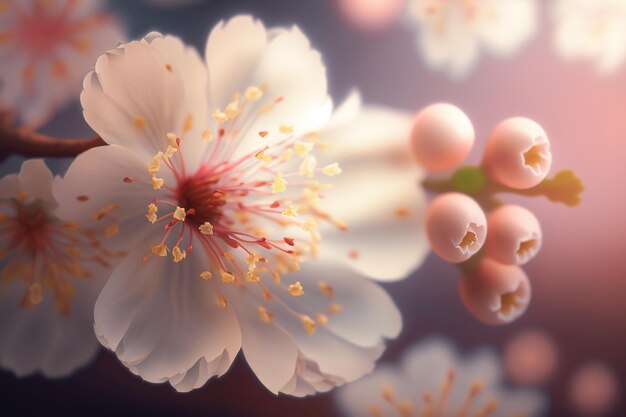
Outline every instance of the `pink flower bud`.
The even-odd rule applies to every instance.
[[[542,241],[541,227],[538,220],[533,213],[523,207],[515,205],[504,205],[488,214],[488,226],[489,232],[486,242],[485,249],[488,256],[501,263],[510,265],[515,264],[522,265],[532,259],[540,249]]]
[[[426,231],[432,250],[440,257],[448,262],[457,263],[465,261],[478,252],[484,243],[487,232],[487,223],[485,215],[482,209],[472,198],[460,193],[446,193],[436,198],[430,205],[426,214]]]
[[[547,175],[551,167],[552,158],[548,139],[546,134],[540,125],[529,119],[521,117],[507,119],[500,123],[492,132],[488,139],[485,150],[484,163],[490,177],[495,181],[512,188],[519,189],[524,189],[533,187],[540,183]]]
[[[526,310],[531,298],[531,287],[526,274],[521,268],[515,265],[504,265],[488,257],[484,257],[480,261],[475,271],[468,275],[462,277],[459,284],[461,298],[468,311],[477,319],[485,324],[500,325],[510,323],[522,315]]]
[[[473,125],[465,113],[457,107],[447,103],[438,103],[427,107],[421,110],[416,117],[413,128],[411,138],[414,154],[418,162],[429,171],[439,172],[448,170],[460,164],[468,155],[473,145],[475,137]]]

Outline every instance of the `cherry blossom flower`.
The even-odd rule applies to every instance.
[[[618,69],[626,57],[626,45],[624,41],[626,37],[626,3],[622,0],[559,0],[554,2],[552,9],[552,16],[555,27],[553,35],[553,42],[556,52],[563,58],[569,60],[592,60],[598,73],[608,74]]]
[[[430,416],[434,417],[467,416],[513,417],[521,415],[529,417],[541,415],[545,406],[544,396],[537,392],[524,389],[505,389],[502,380],[502,367],[500,359],[492,350],[483,348],[475,351],[466,358],[460,356],[450,344],[442,339],[429,339],[408,349],[404,354],[397,367],[385,364],[378,367],[375,372],[339,390],[337,396],[339,405],[344,411],[346,416],[361,417],[365,416],[380,417],[409,417]]]
[[[133,372],[150,382],[168,382],[181,392],[202,386],[209,378],[226,373],[240,349],[257,377],[272,392],[303,396],[330,389],[370,372],[384,348],[384,339],[397,336],[402,320],[392,300],[379,286],[364,278],[401,279],[418,265],[427,248],[421,227],[423,210],[421,194],[415,190],[420,174],[407,157],[405,172],[393,155],[408,155],[411,118],[370,108],[358,113],[358,98],[353,97],[332,116],[325,71],[320,55],[297,27],[268,30],[249,16],[238,16],[213,28],[206,45],[206,64],[177,38],[153,33],[112,50],[98,59],[94,71],[86,77],[81,98],[87,123],[111,145],[93,149],[77,157],[54,193],[63,203],[60,211],[69,218],[86,218],[103,205],[117,204],[124,225],[119,233],[134,247],[112,275],[95,304],[95,330],[98,337]],[[88,201],[77,201],[75,195],[89,195]]]
[[[426,62],[431,68],[444,71],[454,78],[461,78],[468,75],[476,64],[483,49],[494,55],[505,57],[515,54],[536,33],[537,19],[536,0],[410,0],[407,20],[410,26],[415,28],[418,36],[417,40],[419,49]]]
[[[39,127],[50,119],[56,111],[78,97],[81,86],[80,82],[92,65],[97,56],[113,46],[123,38],[123,30],[117,19],[102,10],[104,1],[94,0],[2,0],[0,4],[0,105],[18,111],[23,123],[34,128]]]
[[[93,309],[96,298],[110,272],[109,266],[121,259],[122,253],[107,250],[106,242],[114,236],[118,229],[113,206],[103,207],[94,220],[81,224],[64,222],[55,217],[56,202],[52,194],[53,176],[42,160],[29,160],[23,163],[20,173],[6,176],[0,180],[0,365],[21,377],[38,371],[49,377],[65,376],[88,362],[97,353],[98,343],[93,333]]]

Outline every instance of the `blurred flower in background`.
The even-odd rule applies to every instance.
[[[527,385],[546,385],[554,375],[558,366],[559,359],[556,347],[552,337],[545,332],[537,329],[528,329],[516,333],[507,343],[504,350],[504,359],[507,376],[509,380],[518,384]]]
[[[226,373],[240,349],[257,377],[271,392],[302,396],[329,390],[370,372],[384,349],[386,338],[396,337],[401,329],[400,313],[384,290],[364,277],[398,280],[422,262],[425,244],[421,226],[421,194],[413,189],[419,170],[391,170],[386,155],[402,154],[402,146],[407,147],[410,119],[384,115],[372,119],[360,116],[358,99],[353,98],[330,119],[332,104],[327,94],[326,73],[319,54],[298,28],[266,30],[263,24],[245,15],[218,24],[207,39],[206,67],[194,49],[185,46],[178,38],[152,33],[141,40],[125,44],[99,58],[95,71],[87,75],[81,100],[87,122],[111,145],[86,151],[75,160],[63,180],[63,218],[87,218],[100,204],[117,204],[128,225],[121,233],[135,249],[113,273],[95,305],[95,330],[98,337],[133,372],[150,382],[168,382],[181,392],[201,387],[209,378]],[[380,162],[347,154],[367,153],[369,146],[376,146]],[[410,248],[393,254],[387,237]],[[350,234],[362,243],[355,248],[337,237]],[[348,128],[361,123],[362,137]],[[332,195],[336,176],[340,196]],[[75,195],[89,195],[88,201],[78,201]]]
[[[77,99],[81,86],[81,80],[92,66],[97,56],[125,38],[124,31],[118,19],[103,10],[104,1],[96,0],[3,0],[0,4],[0,105],[18,113],[23,124],[35,128],[45,124],[60,108]]]
[[[619,399],[619,392],[620,388],[614,372],[608,365],[600,362],[590,362],[577,369],[571,378],[568,389],[568,395],[572,409],[577,415],[584,416],[603,416],[612,412]]]
[[[418,48],[427,65],[435,70],[442,70],[454,78],[458,79],[466,77],[476,65],[481,54],[485,51],[496,56],[507,57],[514,54],[536,34],[538,13],[536,0],[408,0],[406,22],[416,33]]]
[[[553,41],[556,52],[566,60],[587,60],[592,62],[599,73],[606,74],[616,71],[623,63],[626,56],[626,1],[622,0],[558,0],[553,2],[551,11],[554,26]]]
[[[374,32],[386,29],[393,25],[403,10],[406,0],[336,0],[342,16],[351,26],[364,31],[370,31]]]
[[[29,160],[23,163],[20,173],[6,176],[0,180],[0,365],[21,377],[38,371],[48,377],[62,377],[85,365],[98,352],[98,343],[93,332],[93,311],[95,300],[111,271],[110,267],[121,259],[123,253],[109,251],[106,244],[118,231],[113,207],[103,207],[94,219],[81,224],[63,222],[56,217],[57,201],[52,193],[53,175],[42,160]]]
[[[397,368],[386,364],[379,365],[374,373],[339,390],[336,399],[345,416],[356,417],[370,416],[375,417],[394,417],[428,416],[435,417],[462,416],[519,416],[536,417],[542,415],[546,406],[545,396],[539,392],[526,389],[507,389],[502,380],[501,362],[493,351],[485,348],[477,350],[467,357],[461,357],[450,343],[442,339],[433,338],[418,343],[405,352]]]

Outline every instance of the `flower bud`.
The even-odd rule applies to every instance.
[[[460,164],[468,155],[473,145],[475,137],[473,125],[465,113],[457,107],[446,103],[438,103],[427,107],[421,110],[416,117],[411,136],[413,152],[418,162],[429,171],[439,172],[448,170]]]
[[[478,252],[484,243],[487,232],[487,223],[485,215],[482,209],[472,198],[460,193],[446,193],[436,198],[430,205],[426,214],[426,231],[432,250],[440,257],[448,262],[457,263],[465,261]]]
[[[512,188],[519,189],[524,189],[533,187],[540,183],[547,175],[551,167],[552,157],[549,142],[546,134],[540,125],[529,119],[521,117],[507,119],[500,123],[492,132],[488,139],[485,150],[484,163],[490,177],[495,181]]]
[[[515,205],[504,205],[489,213],[487,222],[489,232],[486,242],[485,249],[488,256],[501,263],[510,265],[514,264],[521,265],[532,259],[540,249],[542,241],[541,227],[537,218],[526,208]]]
[[[498,325],[510,323],[522,315],[526,310],[531,298],[531,287],[526,274],[519,266],[501,264],[488,257],[483,257],[476,268],[470,275],[463,276],[459,283],[460,296],[468,311],[477,319],[485,324]]]

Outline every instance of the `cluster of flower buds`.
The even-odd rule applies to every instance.
[[[547,178],[552,162],[549,139],[542,127],[530,119],[519,117],[503,120],[491,133],[487,141],[481,166],[459,166],[472,149],[475,138],[473,125],[463,111],[453,105],[440,103],[429,106],[419,112],[415,120],[411,138],[414,154],[418,162],[429,171],[440,172],[457,168],[450,178],[424,180],[425,189],[440,193],[431,203],[426,214],[426,232],[433,252],[446,261],[460,265],[463,272],[459,285],[462,301],[471,314],[484,323],[495,325],[512,322],[525,312],[531,297],[531,287],[526,273],[520,268],[537,254],[542,244],[541,224],[532,212],[521,206],[501,203],[495,196],[501,193],[513,193],[530,196],[543,195],[552,201],[574,206],[578,204],[583,187],[579,178],[570,170],[559,171],[552,180]]]

